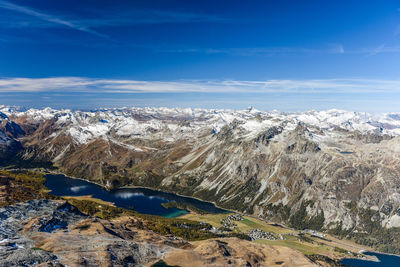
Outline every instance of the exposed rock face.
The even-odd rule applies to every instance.
[[[0,163],[4,163],[8,161],[11,158],[16,157],[17,154],[22,151],[23,148],[20,142],[14,139],[9,136],[4,132],[0,130]]]
[[[7,137],[23,144],[23,151],[18,155],[25,160],[44,161],[52,162],[67,174],[93,180],[110,187],[117,187],[130,184],[147,186],[175,192],[213,201],[222,206],[286,222],[306,203],[305,211],[308,218],[322,216],[325,228],[333,227],[341,221],[344,228],[356,226],[359,219],[350,209],[354,203],[360,208],[369,208],[379,211],[384,225],[391,227],[399,225],[400,193],[400,117],[389,114],[376,117],[366,114],[333,110],[329,111],[296,113],[290,114],[274,112],[197,110],[187,109],[146,109],[114,109],[89,112],[50,109],[21,111],[3,109],[4,116],[19,127],[16,135],[10,136],[11,131],[7,131]]]
[[[15,139],[22,136],[23,136],[24,132],[17,123],[13,122],[14,121],[9,120],[8,116],[1,112],[0,113],[0,164],[9,162],[9,159],[15,157],[23,148],[20,142]]]
[[[225,266],[229,264],[233,266],[263,266],[277,264],[281,266],[317,266],[301,253],[292,249],[283,247],[272,247],[234,238],[226,238],[219,240],[210,240],[190,242],[174,237],[160,235],[150,231],[138,229],[136,223],[138,219],[134,217],[121,217],[110,221],[83,215],[73,206],[63,201],[45,200],[31,200],[22,203],[0,208],[0,266],[129,266],[150,266],[161,259],[172,265],[187,266]]]
[[[31,250],[35,245],[33,241],[27,238],[20,232],[22,227],[22,222],[37,216],[53,216],[56,218],[61,214],[57,209],[58,203],[54,201],[42,200],[34,200],[10,206],[0,208],[0,260],[0,266],[22,266],[39,264],[43,262],[48,262],[58,264],[59,262],[56,256],[49,252],[44,250]],[[71,220],[75,221],[79,218],[72,216]]]
[[[74,207],[64,202],[48,200],[33,200],[11,206],[0,208],[0,266],[28,266],[44,263],[53,264],[52,266],[102,266],[142,266],[159,257],[170,249],[151,244],[139,244],[131,240],[125,240],[116,233],[107,229],[107,225],[111,227],[111,223],[107,221],[101,221],[83,215]]]

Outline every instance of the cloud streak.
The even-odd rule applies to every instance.
[[[55,16],[40,12],[28,7],[14,4],[7,1],[0,0],[0,8],[9,10],[20,13],[37,18],[43,21],[49,22],[53,24],[61,25],[69,28],[101,37],[108,38],[108,36],[93,30],[85,26],[66,20]]]
[[[383,44],[375,48],[369,49],[365,49],[361,50],[361,53],[364,53],[368,55],[369,56],[371,56],[383,53],[400,53],[400,46],[387,46]]]
[[[315,55],[330,54],[335,55],[346,54],[361,55],[372,56],[385,53],[396,54],[400,53],[400,46],[388,46],[383,44],[377,47],[372,47],[349,49],[345,49],[342,44],[336,44],[323,48],[315,48],[293,47],[258,47],[250,48],[252,47],[244,48],[179,48],[175,49],[155,48],[155,51],[161,53],[181,53],[216,54],[224,54],[234,56],[262,56],[303,55]]]
[[[325,48],[318,49],[314,48],[292,47],[259,47],[237,48],[191,48],[169,49],[156,49],[156,52],[165,53],[191,53],[214,54],[224,54],[236,56],[268,56],[285,55],[308,54],[341,54],[345,53],[344,46],[340,44],[336,44]]]
[[[258,93],[301,93],[305,94],[324,93],[339,93],[343,94],[352,93],[388,93],[393,92],[400,93],[400,80],[347,79],[322,79],[300,80],[282,80],[248,81],[229,80],[217,81],[200,81],[196,80],[190,81],[145,81],[113,79],[98,79],[78,77],[52,77],[50,78],[6,78],[0,79],[0,93],[27,93],[46,92],[59,93],[63,92],[90,93],[127,93],[131,94],[148,93]]]
[[[106,37],[108,36],[92,29],[94,28],[109,27],[156,24],[173,23],[188,23],[211,22],[226,22],[230,20],[219,17],[214,15],[188,12],[178,12],[166,10],[149,9],[143,8],[139,9],[135,8],[130,8],[126,10],[117,9],[107,13],[101,12],[96,13],[96,9],[90,10],[95,13],[89,17],[82,17],[71,14],[68,19],[45,13],[30,7],[15,4],[4,0],[0,0],[0,8],[9,10],[38,19],[41,21],[29,20],[24,18],[12,16],[6,16],[0,19],[0,23],[3,27],[14,28],[47,28],[57,26],[61,26],[92,34],[101,37]]]

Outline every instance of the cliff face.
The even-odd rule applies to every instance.
[[[0,113],[0,163],[4,163],[9,162],[9,160],[15,157],[23,148],[20,142],[16,140],[16,139],[24,134],[23,130],[19,127],[19,125],[9,119],[8,116],[1,112]]]
[[[286,114],[277,112],[196,110],[186,109],[115,109],[86,112],[52,109],[20,111],[7,109],[3,111],[9,121],[13,122],[21,131],[16,135],[1,129],[9,138],[24,145],[18,152],[18,157],[26,161],[51,162],[67,174],[96,181],[110,187],[117,187],[130,184],[153,187],[213,201],[221,206],[280,221],[289,222],[295,226],[317,228],[333,228],[341,224],[343,229],[362,226],[359,211],[371,209],[375,211],[382,226],[391,227],[400,227],[400,121],[392,114],[375,117],[365,114],[333,110],[327,111]]]

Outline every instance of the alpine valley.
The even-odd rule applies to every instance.
[[[101,185],[108,189],[127,187],[144,187],[196,198],[214,203],[219,207],[263,220],[277,223],[299,230],[311,229],[356,242],[383,252],[400,254],[400,114],[391,113],[376,115],[338,110],[312,111],[298,113],[266,112],[251,108],[239,111],[225,110],[150,108],[126,108],[85,111],[57,110],[48,108],[40,110],[0,106],[0,163],[6,169],[28,169],[39,168],[59,172],[72,177],[78,177]]]

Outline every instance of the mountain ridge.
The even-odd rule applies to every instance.
[[[2,125],[0,132],[24,147],[13,155],[25,161],[51,163],[66,174],[94,181],[109,188],[127,186],[143,186],[160,189],[215,202],[219,206],[290,224],[295,227],[333,230],[339,227],[342,232],[348,230],[364,232],[368,223],[363,221],[363,214],[370,209],[379,223],[376,227],[395,228],[400,226],[400,150],[400,116],[394,113],[375,115],[337,110],[304,112],[300,113],[264,112],[251,109],[238,111],[191,109],[143,108],[106,109],[89,112],[47,109],[40,110],[34,109],[20,111],[4,107],[0,110],[6,117],[1,119],[19,127],[25,134],[15,136]]]

